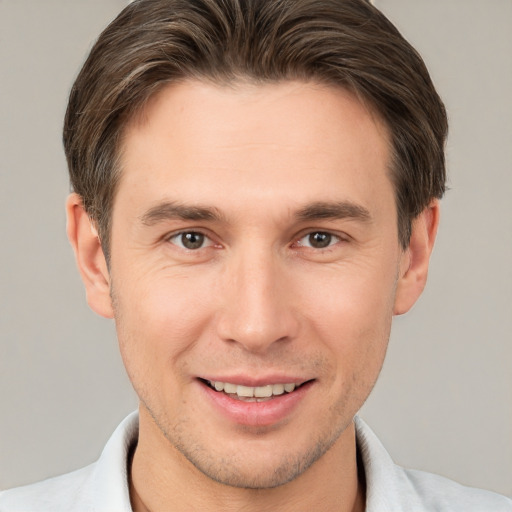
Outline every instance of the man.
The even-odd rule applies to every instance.
[[[333,511],[512,510],[510,499],[395,466],[371,431],[355,416],[376,382],[386,351],[392,316],[407,312],[422,292],[439,219],[439,203],[445,184],[444,145],[447,128],[444,108],[418,55],[379,12],[364,0],[141,0],[127,7],[99,38],[72,89],[65,125],[64,140],[74,192],[68,200],[68,231],[92,310],[115,319],[123,361],[140,400],[139,414],[128,417],[116,431],[96,464],[62,477],[0,495],[0,510],[120,510],[151,511],[228,510]]]

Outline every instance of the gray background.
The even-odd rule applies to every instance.
[[[451,123],[448,153],[451,189],[443,203],[443,217],[427,289],[412,313],[395,321],[389,353],[380,381],[362,413],[400,464],[440,473],[464,483],[512,495],[512,201],[512,0],[376,0],[376,4],[390,17],[421,52],[448,107]],[[137,405],[118,356],[113,324],[90,313],[65,235],[64,205],[68,184],[60,134],[67,93],[84,57],[101,28],[127,3],[119,0],[0,0],[0,489],[59,474],[95,460],[116,424]]]

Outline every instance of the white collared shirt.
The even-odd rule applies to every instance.
[[[138,413],[131,413],[118,427],[106,445],[98,461],[77,471],[30,485],[0,492],[0,512],[132,512],[130,503],[128,477],[128,455],[138,438]],[[391,458],[373,432],[360,418],[356,417],[355,422],[358,449],[362,459],[366,478],[367,496],[366,512],[512,512],[512,500],[488,491],[465,487],[443,477],[419,471],[405,469],[394,464]]]

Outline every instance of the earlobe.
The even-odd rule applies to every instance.
[[[67,234],[74,251],[78,268],[85,286],[88,305],[98,314],[107,318],[113,318],[113,311],[110,294],[110,279],[106,262],[97,231],[83,207],[81,197],[77,194],[71,193],[66,202],[67,220]]]
[[[405,313],[410,310],[421,294],[426,284],[430,257],[433,249],[439,223],[440,208],[438,200],[434,200],[413,220],[412,225],[410,242],[408,248],[403,252],[395,299],[393,315],[400,315]]]

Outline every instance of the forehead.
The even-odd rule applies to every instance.
[[[173,200],[209,202],[214,194],[220,198],[238,188],[254,198],[288,201],[292,198],[314,201],[337,200],[345,193],[356,194],[391,187],[388,176],[389,152],[389,133],[383,122],[353,94],[345,90],[316,83],[288,82],[262,84],[240,83],[220,86],[196,81],[187,81],[166,87],[148,101],[143,112],[129,123],[125,132],[121,156],[122,176],[120,188],[136,186],[155,196],[171,193]]]
[[[258,136],[274,136],[272,129],[279,130],[284,127],[290,136],[304,128],[308,128],[311,134],[318,134],[327,141],[332,133],[335,137],[343,134],[338,131],[344,126],[344,119],[350,117],[357,122],[357,126],[353,126],[353,134],[357,137],[359,129],[377,129],[381,138],[386,141],[389,139],[389,130],[376,109],[359,95],[341,87],[313,81],[306,82],[287,80],[275,82],[256,82],[246,79],[218,84],[210,81],[186,80],[166,85],[151,96],[129,120],[123,134],[128,136],[143,129],[148,123],[154,125],[165,116],[173,114],[175,127],[185,130],[191,128],[196,132],[204,127],[209,118],[215,117],[218,122],[215,127],[220,136],[224,129],[230,129],[236,124],[237,129],[242,129],[253,139]]]

